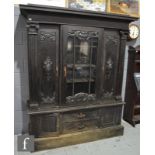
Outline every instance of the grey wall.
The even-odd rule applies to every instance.
[[[15,36],[14,43],[14,121],[15,119],[14,126],[14,133],[17,134],[26,133],[28,130],[28,121],[29,119],[27,113],[26,115],[27,108],[26,104],[27,100],[29,97],[28,78],[28,71],[27,52],[27,40],[26,29],[25,27],[26,23],[24,19],[20,14],[20,11],[18,6],[15,6],[14,9],[14,38]],[[139,37],[136,41],[128,42],[126,47],[125,56],[125,60],[124,58],[125,63],[124,70],[124,74],[122,90],[122,96],[124,100],[125,91],[126,79],[127,64],[128,54],[128,46],[130,45],[135,47],[140,44]],[[139,24],[139,21],[135,22]]]
[[[26,133],[28,130],[28,116],[26,113],[26,102],[29,96],[28,91],[28,78],[27,53],[27,49],[26,44],[27,46],[26,37],[27,37],[26,34],[25,21],[23,17],[21,17],[20,12],[18,6],[15,6],[14,9],[14,122],[14,132],[15,134]]]

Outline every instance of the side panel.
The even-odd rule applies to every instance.
[[[30,87],[31,91],[30,92],[30,97],[31,95],[30,101],[43,103],[47,103],[54,104],[57,102],[58,94],[58,56],[59,48],[58,50],[59,38],[59,31],[58,27],[50,25],[39,25],[39,27],[36,35],[29,34],[29,69],[30,83]]]
[[[116,31],[109,30],[105,30],[104,33],[104,62],[103,64],[104,72],[102,89],[103,97],[109,97],[113,96],[115,91],[116,85],[117,72],[118,64],[119,51],[120,41],[119,33]]]
[[[56,114],[44,114],[40,115],[34,115],[30,116],[30,134],[34,135],[36,137],[40,137],[56,135],[58,131],[57,124],[58,118]]]

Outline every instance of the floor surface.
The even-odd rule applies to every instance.
[[[48,150],[31,153],[27,152],[18,152],[17,149],[17,136],[15,136],[15,155],[31,155],[29,154],[36,155],[140,155],[140,126],[139,124],[134,127],[123,121],[122,123],[125,128],[124,134],[123,136],[106,139],[96,141],[82,144],[75,145]]]

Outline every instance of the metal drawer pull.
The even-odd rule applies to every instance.
[[[86,114],[80,113],[77,115],[77,118],[81,119],[86,117]]]

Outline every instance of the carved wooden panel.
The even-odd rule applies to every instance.
[[[34,115],[33,117],[33,115],[30,117],[31,119],[30,134],[35,135],[35,137],[41,137],[43,135],[45,136],[50,133],[56,133],[57,131],[57,116],[54,114],[44,114],[42,115]]]
[[[78,38],[80,40],[88,40],[95,37],[95,38],[99,36],[99,33],[94,31],[80,30],[74,30],[70,32],[68,32],[68,36],[73,36],[74,38],[74,36]]]
[[[44,116],[43,115],[41,122],[42,120],[41,124],[42,132],[56,132],[56,121],[57,121],[55,116],[53,114],[49,114]]]
[[[56,77],[57,73],[56,72],[56,68],[58,68],[57,64],[58,62],[58,45],[59,37],[58,39],[59,32],[57,28],[55,27],[49,26],[40,26],[40,28],[38,34],[38,51],[36,60],[37,70],[37,79],[34,80],[37,80],[38,90],[38,95],[41,103],[46,103],[55,104],[56,102],[57,89],[58,81]]]
[[[102,127],[106,127],[115,125],[119,125],[121,122],[121,116],[122,106],[117,106],[113,107],[107,107],[100,109],[100,117],[101,115],[100,120],[100,126]]]
[[[118,62],[119,50],[120,42],[119,33],[116,31],[105,30],[104,33],[104,59],[105,61],[103,65],[104,71],[104,76],[103,88],[103,93],[104,97],[109,97],[114,95],[114,93],[116,82],[116,78]]]

